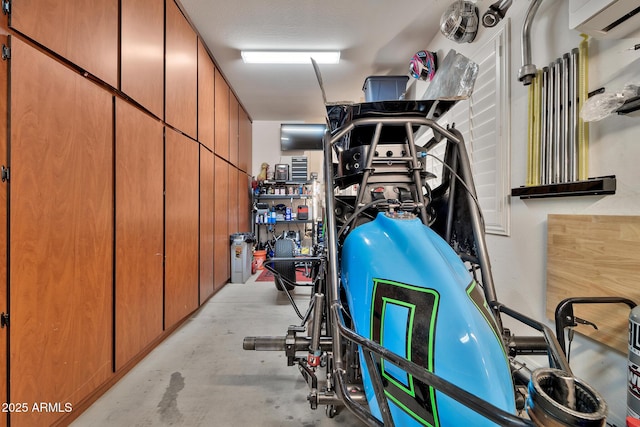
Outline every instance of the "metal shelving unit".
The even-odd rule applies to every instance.
[[[306,224],[311,224],[311,235],[315,242],[316,228],[315,213],[311,212],[307,220],[295,219],[287,220],[279,219],[274,223],[268,223],[257,218],[258,212],[255,208],[259,203],[267,203],[267,209],[270,209],[278,201],[288,205],[292,208],[292,212],[301,204],[313,203],[315,195],[311,194],[299,194],[300,187],[307,187],[313,185],[315,181],[270,181],[262,181],[261,188],[267,191],[271,189],[274,193],[262,193],[253,195],[254,208],[253,212],[253,225],[258,245],[264,242],[261,238],[261,230],[265,229],[269,230],[270,225],[275,228],[271,231],[275,233],[285,225],[293,225],[298,226]],[[275,194],[277,190],[283,191],[285,193]],[[297,201],[302,203],[293,203]]]

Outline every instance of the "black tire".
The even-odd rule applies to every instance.
[[[274,262],[274,268],[283,278],[295,283],[296,279],[296,274],[295,263],[291,261],[287,261],[285,262]],[[276,258],[280,257],[287,258],[293,258],[294,241],[287,239],[276,240],[274,253]],[[283,284],[287,290],[293,290],[295,286],[283,282]],[[276,279],[276,287],[279,291],[283,291],[283,290]]]

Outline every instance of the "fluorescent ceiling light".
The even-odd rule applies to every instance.
[[[328,64],[338,64],[340,57],[340,51],[241,51],[241,55],[245,63],[280,64],[305,64],[310,62],[311,56],[317,63]]]

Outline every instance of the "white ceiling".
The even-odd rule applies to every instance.
[[[311,65],[283,65],[243,64],[240,55],[241,49],[303,49],[316,50],[339,49],[342,53],[340,64],[320,66],[328,101],[364,101],[362,87],[366,77],[371,75],[408,74],[410,57],[416,52],[425,48],[438,31],[440,16],[454,0],[211,0],[180,0],[185,11],[213,55],[217,64],[251,117],[255,121],[271,120],[285,122],[299,121],[312,122],[324,122],[324,106],[321,93]]]

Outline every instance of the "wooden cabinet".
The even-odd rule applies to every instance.
[[[199,242],[199,144],[171,129],[166,129],[165,212],[165,329],[170,328],[199,306],[198,295],[199,283],[198,278]]]
[[[230,93],[229,98],[229,162],[236,167],[238,166],[239,148],[239,103],[236,97],[233,93]]]
[[[225,284],[230,277],[230,243],[229,220],[230,216],[229,211],[229,166],[226,161],[216,156],[214,165],[215,169],[215,211],[214,216],[215,220],[214,249],[214,289],[219,289]]]
[[[0,39],[11,46],[12,60],[0,62],[0,117],[9,112],[9,120],[0,121],[0,135],[8,132],[8,138],[0,138],[0,163],[11,167],[11,185],[0,185],[0,312],[11,312],[11,334],[0,333],[0,346],[8,357],[0,363],[0,401],[70,403],[74,414],[33,412],[0,417],[0,426],[65,425],[137,359],[225,283],[230,277],[230,233],[249,230],[248,172],[251,166],[251,122],[174,0],[67,0],[21,0],[12,3],[12,30],[1,14]]]
[[[212,61],[200,39],[198,39],[198,141],[212,151],[215,149],[214,140],[214,86],[214,65]]]
[[[113,87],[117,87],[118,79],[118,0],[22,0],[12,2],[11,27],[19,31],[107,83]]]
[[[11,170],[16,172],[11,178],[10,235],[10,262],[9,266],[12,333],[10,337],[10,396],[12,402],[68,402],[74,406],[108,380],[113,368],[113,210],[113,98],[107,91],[13,36],[10,87]],[[50,425],[60,413],[29,413],[11,415],[11,426]]]
[[[250,222],[251,212],[250,199],[251,201],[250,188],[250,179],[248,175],[242,171],[238,170],[237,172],[238,190],[238,231],[245,232],[251,231],[252,227]]]
[[[183,133],[195,139],[197,135],[197,114],[198,52],[197,37],[194,31],[173,0],[166,0],[166,30],[165,79],[165,121]]]
[[[116,212],[115,231],[115,365],[117,371],[160,335],[163,329],[163,257],[164,243],[163,192],[164,166],[163,127],[162,123],[118,98],[116,102],[115,199]]]
[[[163,118],[164,110],[164,0],[121,0],[121,5],[120,72],[121,76],[120,83],[122,91],[159,118]]]
[[[7,240],[8,236],[7,232],[8,218],[8,185],[0,185],[0,305],[5,311],[8,310],[7,290]],[[7,389],[7,348],[8,329],[4,329],[0,334],[0,348],[3,349],[0,355],[0,402],[8,402]],[[0,64],[0,117],[6,118],[8,110],[7,108],[8,70],[8,61],[2,61]],[[0,121],[0,140],[0,164],[8,165],[7,123],[6,119]],[[0,18],[0,43],[8,45],[8,38],[6,34],[7,26],[7,17],[4,16]],[[7,414],[0,415],[0,427],[5,427],[8,421]]]
[[[239,149],[238,168],[247,173],[250,177],[252,174],[251,168],[252,166],[252,124],[248,115],[244,109],[240,105],[239,110],[239,137],[238,139]]]
[[[200,289],[200,304],[207,300],[214,292],[214,236],[215,232],[214,219],[215,200],[214,198],[215,186],[214,188],[215,180],[214,166],[215,158],[214,154],[205,147],[201,145],[200,150]]]
[[[229,222],[228,220],[229,232],[231,234],[236,233],[242,231],[248,231],[246,230],[240,230],[238,227],[239,222],[238,218],[239,214],[239,209],[238,202],[239,204],[238,181],[238,171],[235,167],[231,166],[229,168],[229,206],[228,210],[229,214]]]
[[[229,100],[230,92],[228,84],[220,72],[216,68],[215,77],[215,154],[229,161]]]

